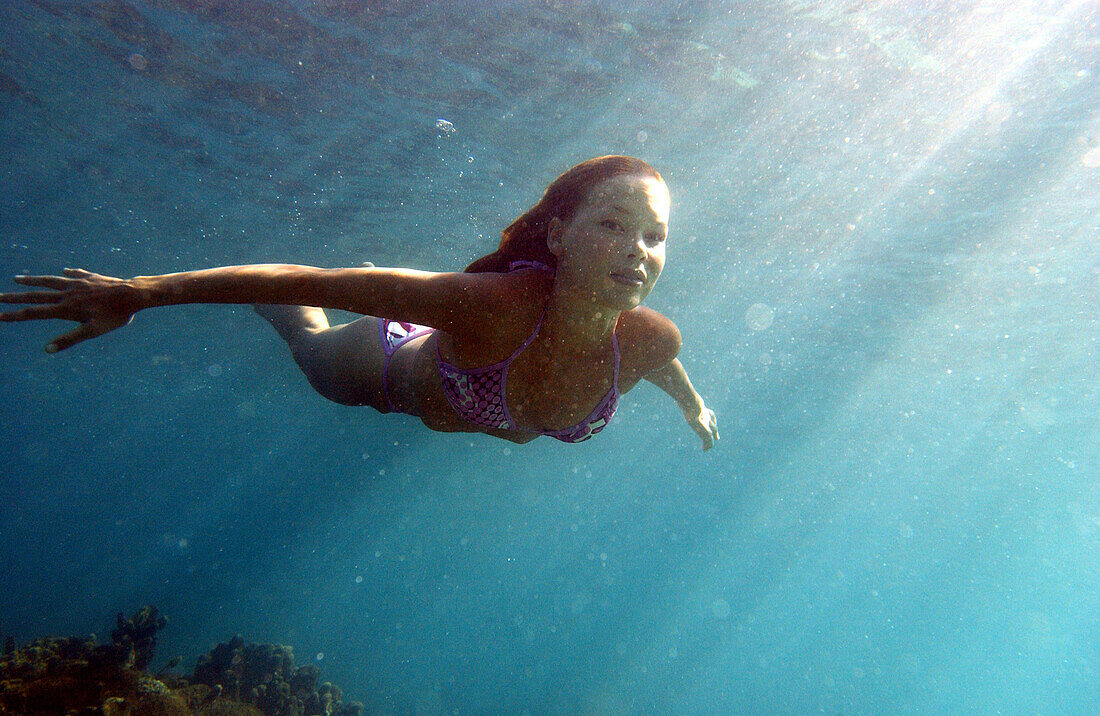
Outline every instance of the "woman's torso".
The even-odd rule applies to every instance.
[[[630,324],[630,316],[622,315],[616,333],[622,350],[614,346],[611,335],[599,345],[583,347],[582,354],[565,361],[555,360],[545,330],[536,331],[543,314],[552,278],[535,271],[527,271],[521,289],[526,293],[511,304],[512,310],[483,335],[462,337],[462,351],[456,351],[457,342],[441,330],[403,345],[392,357],[389,370],[391,395],[398,410],[420,417],[429,429],[447,432],[483,432],[517,442],[528,442],[542,432],[572,428],[591,416],[594,408],[612,392],[624,393],[639,381],[630,359],[632,346],[622,346],[624,333],[629,344],[632,332],[620,330],[624,323]],[[440,377],[439,358],[462,369],[475,369],[505,361],[533,335],[533,340],[508,363],[503,396],[516,429],[504,430],[480,426],[460,416],[449,402]]]

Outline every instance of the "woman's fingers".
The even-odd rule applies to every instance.
[[[49,275],[39,276],[16,275],[13,280],[20,285],[51,289],[47,291],[14,292],[0,293],[0,303],[21,303],[26,304],[43,303],[57,303],[65,298],[65,290],[73,285],[75,279]],[[2,320],[24,320],[24,318],[6,317]],[[22,312],[16,312],[12,314],[3,314],[7,316],[13,316]]]
[[[72,278],[85,279],[99,276],[99,275],[86,270],[75,268],[63,268],[63,274],[65,277]]]
[[[1,293],[0,304],[37,304],[0,314],[0,321],[7,322],[46,319],[60,319],[78,321],[80,325],[50,342],[46,347],[47,353],[55,353],[83,341],[96,337],[128,323],[133,317],[132,310],[126,307],[125,297],[112,290],[125,282],[80,269],[65,268],[62,276],[47,275],[37,276],[17,275],[14,279],[17,284],[48,290]]]
[[[5,293],[0,294],[0,303],[55,303],[60,301],[65,296],[61,293],[56,291],[41,291],[35,292]]]
[[[80,325],[78,328],[55,339],[45,347],[47,353],[55,353],[70,347],[75,344],[103,334],[111,330],[114,326],[107,326],[103,324],[95,322],[90,322]]]
[[[18,275],[13,277],[14,282],[21,285],[48,288],[56,290],[61,290],[70,286],[73,282],[73,278],[48,275],[37,275],[33,276],[23,275]]]
[[[692,427],[702,440],[704,451],[711,449],[719,439],[716,414],[711,410],[704,408],[697,420],[692,422]]]
[[[77,320],[60,314],[64,311],[62,307],[51,303],[50,305],[34,306],[25,308],[0,314],[0,321],[20,321],[59,318],[68,318],[71,320]]]
[[[700,421],[696,421],[691,424],[692,428],[701,439],[703,443],[703,447],[704,451],[709,449],[713,446],[713,441],[710,433],[705,425]]]

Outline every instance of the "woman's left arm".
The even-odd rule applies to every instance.
[[[681,409],[689,425],[702,439],[704,451],[712,448],[719,438],[715,413],[704,405],[703,399],[693,387],[683,366],[678,359],[674,358],[665,366],[646,375],[644,379],[654,384],[672,397]]]

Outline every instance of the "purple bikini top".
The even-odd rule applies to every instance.
[[[465,419],[478,425],[496,429],[515,430],[516,424],[509,412],[505,398],[506,380],[509,366],[537,337],[545,316],[544,312],[533,332],[509,357],[498,363],[483,368],[465,369],[446,362],[437,351],[439,372],[445,397],[454,410]],[[587,440],[605,427],[616,411],[619,398],[618,382],[620,355],[617,339],[613,332],[614,366],[613,385],[588,416],[577,425],[561,430],[538,430],[537,433],[571,443]],[[529,268],[552,271],[550,267],[535,261],[516,261],[509,266],[509,272]]]

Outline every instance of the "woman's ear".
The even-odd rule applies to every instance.
[[[565,225],[560,218],[555,217],[550,220],[547,236],[547,248],[553,256],[560,258],[562,245],[561,238]]]

